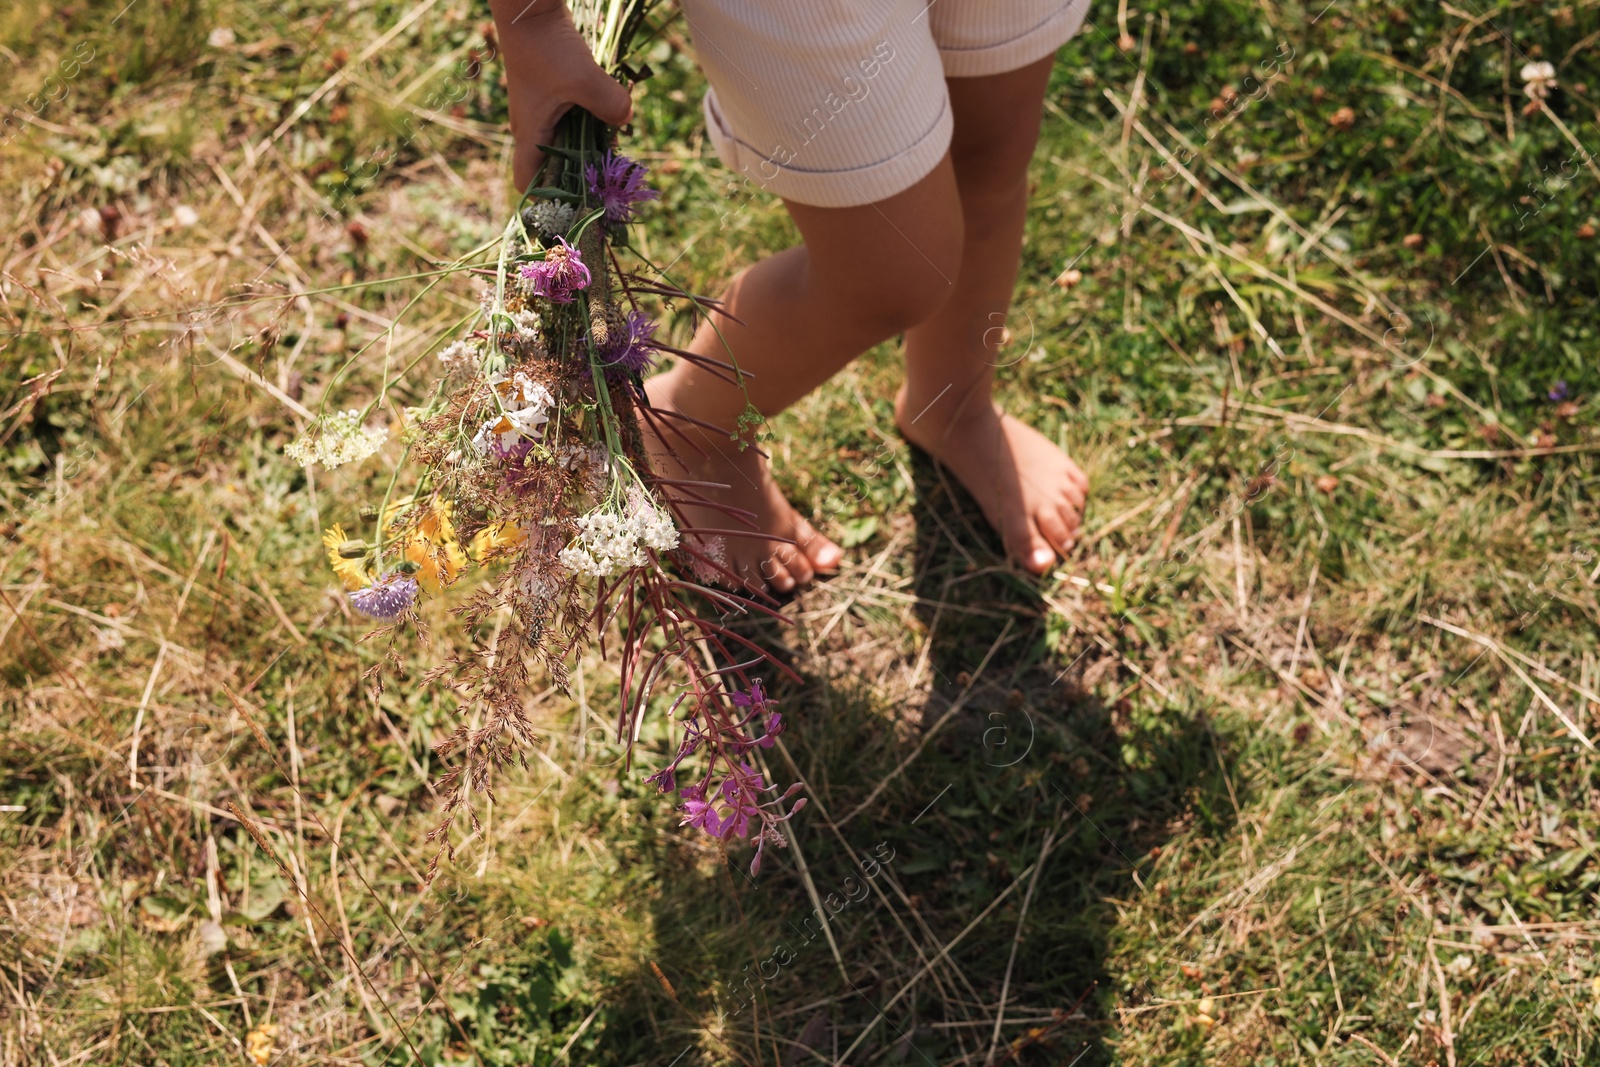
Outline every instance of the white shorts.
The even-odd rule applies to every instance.
[[[1087,14],[1087,0],[786,0],[680,0],[709,87],[703,106],[709,134],[722,161],[754,184],[784,198],[819,207],[854,207],[903,192],[931,172],[949,148],[953,125],[945,79],[994,75],[1018,69],[1050,55],[1077,32]]]

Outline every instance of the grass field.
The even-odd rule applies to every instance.
[[[778,691],[791,728],[767,761],[812,800],[759,878],[685,830],[615,743],[616,673],[591,653],[567,690],[527,694],[544,737],[428,885],[438,741],[455,726],[450,692],[419,677],[462,640],[449,611],[466,589],[429,602],[429,641],[364,642],[318,540],[395,478],[401,443],[359,468],[309,476],[282,454],[310,411],[363,404],[395,372],[383,419],[395,425],[430,385],[432,351],[477,303],[471,281],[438,270],[491,238],[512,206],[504,101],[483,7],[436,0],[247,4],[218,0],[16,1],[0,13],[0,219],[0,784],[0,1063],[9,1064],[1259,1064],[1579,1064],[1600,1062],[1600,816],[1593,737],[1600,719],[1598,191],[1600,2],[1575,2],[1100,5],[1058,61],[1034,174],[1028,239],[1002,379],[1007,406],[1065,443],[1094,481],[1084,541],[1065,567],[1041,583],[1007,564],[971,500],[893,430],[894,345],[870,354],[772,425],[778,478],[804,513],[851,549],[845,570],[786,607],[792,626],[752,629],[805,678]],[[639,57],[651,65],[628,142],[663,189],[640,243],[688,289],[712,293],[737,266],[795,239],[779,204],[736,184],[705,143],[687,27],[663,8]],[[388,655],[401,675],[375,696],[362,671]],[[1559,84],[1530,96],[1521,70],[1543,60]],[[655,719],[635,755],[653,768],[666,743]]]

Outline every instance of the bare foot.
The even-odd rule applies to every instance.
[[[768,464],[752,446],[742,449],[726,435],[703,431],[681,420],[659,415],[659,420],[683,433],[665,430],[670,452],[647,426],[646,435],[657,471],[665,478],[724,485],[729,488],[677,488],[677,495],[690,498],[696,494],[715,505],[741,510],[754,516],[743,518],[714,506],[684,507],[684,517],[693,529],[728,531],[720,537],[720,564],[739,577],[748,591],[785,593],[811,582],[817,573],[835,571],[843,557],[842,549],[818,532],[794,510],[773,481]],[[654,407],[677,410],[671,399],[671,373],[651,380],[646,387]],[[703,553],[713,539],[689,534]]]
[[[1064,558],[1077,539],[1088,488],[1087,475],[1060,449],[1040,432],[998,411],[986,397],[961,405],[950,398],[914,398],[904,386],[896,399],[896,420],[904,436],[948,468],[978,502],[992,526],[1000,533],[1008,553],[1034,574],[1045,574],[1059,555]]]

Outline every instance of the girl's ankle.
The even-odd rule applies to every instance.
[[[926,386],[905,382],[899,389],[894,403],[897,422],[902,428],[926,422],[941,425],[966,417],[983,414],[994,410],[992,391],[979,384],[961,391],[953,382]]]

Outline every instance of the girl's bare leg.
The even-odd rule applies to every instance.
[[[727,361],[729,352],[752,377],[746,383],[750,402],[764,415],[774,415],[818,386],[862,352],[928,318],[951,295],[962,260],[963,226],[955,173],[948,158],[925,179],[899,195],[861,207],[834,210],[787,203],[805,243],[764,260],[737,276],[724,296],[729,317],[718,317],[717,330],[703,324],[692,343],[692,351]],[[793,545],[758,537],[731,537],[725,541],[730,568],[752,588],[785,592],[838,565],[842,551],[797,514],[776,488],[767,465],[752,448],[741,449],[727,437],[675,422],[704,455],[673,432],[665,434],[673,455],[660,448],[657,459],[667,476],[728,484],[729,490],[707,492],[709,498],[753,512],[761,533],[794,541]],[[704,370],[683,362],[646,383],[652,403],[731,430],[746,407],[745,393]],[[696,527],[738,529],[739,522],[712,508],[698,508],[687,516]]]
[[[1086,475],[1056,445],[1037,431],[997,411],[991,398],[996,364],[1004,358],[998,352],[1017,277],[1028,195],[1027,169],[1037,141],[1043,97],[1052,61],[1048,58],[1023,69],[990,77],[947,80],[956,121],[950,156],[965,222],[964,252],[950,299],[906,336],[906,382],[897,399],[897,419],[904,435],[939,459],[971,492],[1001,535],[1009,553],[1033,573],[1044,573],[1076,540],[1088,487]]]

